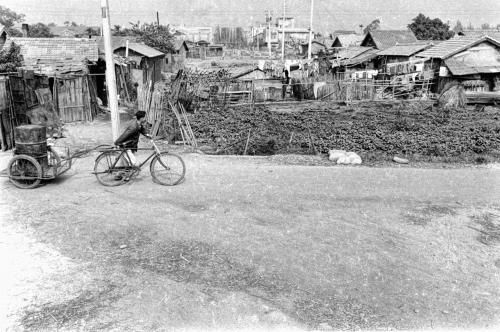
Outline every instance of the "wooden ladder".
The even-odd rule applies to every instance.
[[[169,100],[169,105],[177,119],[179,126],[184,145],[188,144],[189,145],[194,148],[198,148],[197,142],[191,127],[184,106],[178,102],[176,106]]]

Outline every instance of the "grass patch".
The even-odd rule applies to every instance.
[[[478,230],[479,234],[477,238],[478,241],[486,245],[492,245],[500,243],[500,216],[492,213],[483,213],[476,215],[472,216],[472,221],[473,221],[481,226],[481,229]],[[476,230],[478,229],[472,228]]]
[[[322,290],[305,290],[289,279],[278,272],[268,271],[249,264],[242,263],[220,248],[208,243],[192,240],[185,241],[173,240],[165,242],[155,242],[141,229],[131,229],[123,234],[108,234],[106,239],[111,240],[112,254],[109,258],[109,263],[119,264],[130,270],[139,268],[168,277],[174,281],[199,285],[205,294],[210,295],[227,292],[242,292],[270,303],[284,312],[301,322],[313,328],[322,323],[327,323],[332,327],[338,329],[353,329],[374,327],[382,319],[374,314],[370,308],[353,299],[347,300],[338,298],[335,294],[324,294]],[[119,249],[119,244],[126,245],[126,249]]]
[[[423,206],[417,208],[405,213],[403,216],[404,218],[409,224],[421,226],[425,226],[433,220],[447,215],[452,216],[457,215],[456,208],[449,206],[433,204],[430,203]]]
[[[104,288],[94,291],[85,291],[78,296],[69,300],[59,303],[54,303],[50,302],[25,310],[23,317],[21,319],[21,324],[26,331],[37,331],[54,327],[57,329],[69,324],[94,317],[101,309],[110,305],[122,296],[118,294],[116,285],[109,283]]]

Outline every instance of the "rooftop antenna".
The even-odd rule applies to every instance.
[[[283,0],[283,10],[282,27],[282,59],[284,62],[285,54],[285,24],[284,24],[286,8],[286,0]]]
[[[312,41],[313,35],[312,37],[313,20],[313,16],[314,0],[311,0],[310,17],[309,36],[308,55],[308,60],[312,59],[311,58],[312,52],[311,47],[312,49]]]

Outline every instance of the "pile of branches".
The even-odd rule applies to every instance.
[[[431,108],[416,110],[408,107],[350,108],[331,110],[328,106],[299,112],[280,113],[270,111],[265,105],[253,108],[244,106],[237,108],[202,110],[191,116],[190,122],[196,137],[203,138],[212,144],[217,150],[229,153],[240,154],[244,151],[249,130],[251,134],[248,151],[249,154],[266,154],[310,151],[311,135],[315,149],[319,152],[326,153],[331,149],[339,149],[365,153],[375,152],[391,155],[396,154],[447,157],[455,157],[469,154],[500,153],[500,109],[495,108],[488,113],[472,110],[458,109],[444,113]]]
[[[467,98],[465,94],[465,88],[461,85],[454,85],[442,93],[439,98],[439,102],[442,107],[446,109],[450,109],[461,108],[465,107],[467,104]]]
[[[176,78],[172,81],[171,88],[173,100],[179,100],[188,111],[197,109],[201,102],[209,100],[211,92],[215,90],[218,91],[223,90],[230,80],[232,75],[230,71],[226,69],[198,71],[200,70],[187,69],[179,71]]]

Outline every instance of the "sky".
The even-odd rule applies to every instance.
[[[437,17],[445,22],[449,21],[452,28],[459,19],[465,27],[470,23],[478,28],[483,22],[495,26],[500,23],[500,0],[314,0],[313,30],[321,32],[331,32],[338,29],[359,30],[359,25],[366,25],[376,18],[381,19],[381,29],[404,29],[419,12],[433,18]],[[126,25],[130,22],[155,22],[157,10],[162,24],[197,26],[248,26],[265,21],[266,10],[271,10],[274,17],[283,14],[283,0],[109,0],[111,24]],[[50,22],[61,24],[65,21],[74,21],[79,24],[100,26],[100,8],[101,0],[1,0],[0,4],[26,16],[25,23]],[[295,16],[298,27],[309,27],[310,0],[285,0],[285,16]]]

